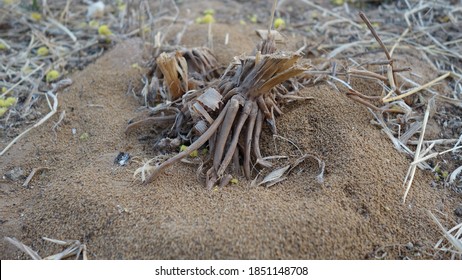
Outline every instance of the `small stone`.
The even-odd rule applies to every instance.
[[[20,167],[16,167],[6,173],[5,176],[8,179],[13,181],[17,181],[25,178],[23,169]]]
[[[114,162],[114,164],[119,164],[121,166],[126,166],[129,161],[131,157],[132,156],[128,153],[120,152],[119,153],[115,159]]]
[[[462,217],[462,205],[461,205],[455,209],[454,212],[456,216],[461,217]]]
[[[407,243],[405,246],[408,250],[412,250],[414,247],[413,243],[411,242]]]

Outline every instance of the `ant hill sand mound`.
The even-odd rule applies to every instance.
[[[283,108],[284,115],[277,119],[278,134],[294,144],[280,138],[273,138],[268,128],[262,134],[262,154],[267,155],[292,155],[301,152],[318,154],[326,164],[324,183],[316,183],[317,162],[308,160],[301,164],[299,172],[294,172],[284,181],[269,188],[251,186],[249,181],[241,178],[238,184],[215,190],[206,189],[196,175],[197,166],[179,163],[165,172],[149,185],[143,185],[132,177],[142,161],[155,155],[146,143],[139,141],[138,135],[125,135],[124,131],[129,120],[136,116],[141,101],[131,93],[140,89],[143,70],[132,64],[144,65],[143,46],[140,40],[135,39],[122,42],[86,69],[71,76],[74,84],[59,93],[59,111],[51,121],[33,131],[0,158],[0,167],[5,172],[19,166],[27,175],[33,168],[48,167],[34,178],[28,188],[21,187],[23,181],[1,180],[2,212],[1,236],[14,236],[44,256],[56,253],[61,247],[41,240],[43,236],[63,240],[79,240],[87,246],[89,259],[304,259],[434,258],[433,246],[442,236],[427,214],[428,209],[452,214],[456,203],[453,192],[430,188],[431,175],[418,171],[406,203],[402,203],[404,177],[411,159],[396,151],[387,137],[369,121],[373,118],[366,108],[334,90],[326,84],[304,89],[301,94],[315,99],[293,103]],[[213,43],[220,63],[226,65],[233,56],[251,52],[257,40],[250,29],[216,24],[213,32],[218,39],[225,31],[230,33],[230,44],[225,46],[220,38]],[[186,32],[182,44],[187,47],[205,45],[207,37],[206,27],[196,26]],[[1,259],[28,258],[2,239],[0,250]],[[119,152],[129,152],[133,158],[127,166],[121,167],[113,163]],[[366,94],[378,90],[377,86],[358,81],[357,89]],[[65,110],[65,119],[55,131],[51,128]]]

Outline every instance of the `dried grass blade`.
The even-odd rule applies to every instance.
[[[420,159],[420,155],[423,141],[427,124],[429,116],[431,109],[432,102],[429,102],[425,113],[423,122],[421,134],[419,140],[419,142],[417,146],[414,158],[414,162]],[[413,181],[417,166],[416,164],[410,164],[410,166],[408,170],[408,174],[407,173],[404,183],[405,185],[407,180],[407,186],[403,197],[403,203],[405,203],[407,195],[411,187]],[[409,180],[406,179],[408,179],[408,175],[409,175]]]
[[[438,157],[436,156],[442,155],[446,153],[461,149],[462,147],[462,146],[458,146],[444,151],[442,152],[436,152],[431,154],[427,156],[422,155],[422,157],[415,161],[411,163],[411,165],[415,165],[425,161],[431,158]]]
[[[444,227],[434,215],[429,211],[428,212],[429,215],[438,226],[443,233],[445,238],[449,241],[452,246],[458,251],[458,253],[462,254],[462,241],[456,238],[452,235],[451,236],[450,231],[447,231]]]
[[[42,64],[29,73],[25,76],[23,77],[16,83],[8,89],[3,93],[0,96],[0,98],[2,98],[8,94],[10,92],[24,81],[26,80],[36,72],[45,66],[45,63],[42,63]]]
[[[413,89],[407,92],[397,96],[385,99],[383,99],[384,104],[385,103],[390,102],[407,97],[429,87],[438,82],[445,79],[446,78],[452,73],[448,72],[441,76],[423,85]]]
[[[49,19],[48,17],[48,21],[62,30],[71,38],[73,42],[77,42],[77,39],[73,33],[66,27],[59,22],[50,17]]]
[[[273,181],[281,179],[281,178],[290,167],[290,165],[288,165],[281,168],[275,170],[271,172],[267,175],[264,178],[257,186],[270,183]]]
[[[462,166],[460,166],[452,172],[449,178],[449,183],[453,184],[455,181],[457,177],[462,171]]]
[[[72,242],[68,241],[64,241],[55,239],[47,238],[48,237],[43,237],[41,238],[45,240],[46,241],[51,242],[56,244],[64,246],[72,244]]]
[[[19,241],[15,238],[5,237],[5,240],[9,242],[20,250],[29,255],[32,259],[37,260],[41,260],[42,258],[38,255],[39,254],[26,245],[25,245]]]
[[[54,101],[52,110],[48,114],[35,124],[27,129],[21,133],[15,138],[0,152],[0,156],[2,156],[18,141],[30,131],[35,128],[41,125],[54,115],[57,111],[58,103],[57,93],[56,95],[51,91],[47,92],[48,96],[49,94],[53,99]]]
[[[268,188],[281,182],[287,179],[287,177],[285,176],[274,180],[274,181],[269,182],[264,186]]]
[[[406,144],[412,136],[420,130],[422,126],[422,122],[416,121],[416,122],[412,124],[406,132],[399,137],[399,141],[402,143]]]
[[[167,97],[168,101],[172,101],[176,100],[182,96],[184,92],[182,92],[180,79],[178,77],[177,67],[177,63],[175,57],[166,53],[161,53],[156,60],[157,65],[164,76],[164,83],[167,87],[169,96]]]
[[[394,51],[399,44],[402,40],[407,34],[410,30],[409,28],[410,27],[406,28],[392,47],[390,51],[390,56],[393,56]]]
[[[289,69],[286,71],[275,76],[266,82],[260,87],[259,92],[266,92],[270,90],[275,86],[284,82],[289,79],[298,75],[307,70],[303,68],[294,67],[294,68]]]
[[[81,252],[82,251],[80,242],[78,241],[74,241],[73,244],[61,252],[44,258],[44,260],[60,260],[68,258],[75,255],[77,260]]]

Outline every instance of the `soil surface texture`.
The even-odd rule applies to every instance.
[[[403,180],[412,159],[396,150],[380,128],[370,123],[373,117],[366,107],[350,99],[325,83],[304,89],[300,95],[311,96],[312,100],[294,102],[282,108],[284,115],[277,118],[278,134],[291,142],[279,137],[274,138],[266,126],[261,141],[263,155],[295,155],[305,153],[317,153],[326,165],[323,183],[316,182],[318,167],[315,160],[306,160],[286,180],[271,187],[251,186],[251,182],[239,176],[239,183],[210,191],[196,175],[197,165],[177,163],[148,185],[143,185],[133,174],[143,161],[154,157],[157,153],[150,148],[149,141],[140,141],[140,133],[124,134],[128,121],[141,114],[142,100],[132,93],[142,89],[141,78],[149,69],[131,66],[136,63],[142,67],[149,58],[141,39],[129,39],[119,43],[94,63],[70,76],[74,84],[58,93],[58,112],[52,119],[29,133],[0,158],[2,176],[14,169],[22,174],[0,178],[0,236],[14,237],[35,250],[43,257],[62,251],[62,247],[42,240],[42,236],[62,240],[78,240],[87,245],[89,259],[413,259],[430,259],[442,257],[432,248],[443,235],[428,215],[427,210],[448,213],[448,225],[458,220],[453,211],[461,203],[460,195],[448,189],[431,187],[432,174],[418,170],[406,202],[402,202],[404,191]],[[259,39],[255,33],[255,26],[217,23],[213,25],[213,50],[222,66],[227,66],[234,56],[251,53]],[[191,24],[179,44],[186,47],[206,46],[208,39],[208,25]],[[0,243],[0,258],[5,259],[28,259],[25,255],[2,239]],[[355,88],[364,94],[375,95],[382,90],[379,86],[366,80],[355,81]],[[294,51],[303,39],[289,36],[286,44],[277,45],[280,49]],[[115,165],[114,160],[120,152],[129,153],[132,158],[126,166]],[[396,52],[396,59],[406,63],[419,62],[410,54]],[[22,185],[32,169],[47,167],[36,175],[27,188]],[[433,73],[424,67],[412,69],[424,78]],[[52,128],[64,110],[66,116],[57,128]],[[13,137],[5,136],[0,140],[3,148]],[[229,33],[229,43],[225,45],[225,33]]]

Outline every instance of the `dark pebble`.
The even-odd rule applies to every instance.
[[[458,207],[454,210],[455,215],[459,217],[462,217],[462,205]]]

